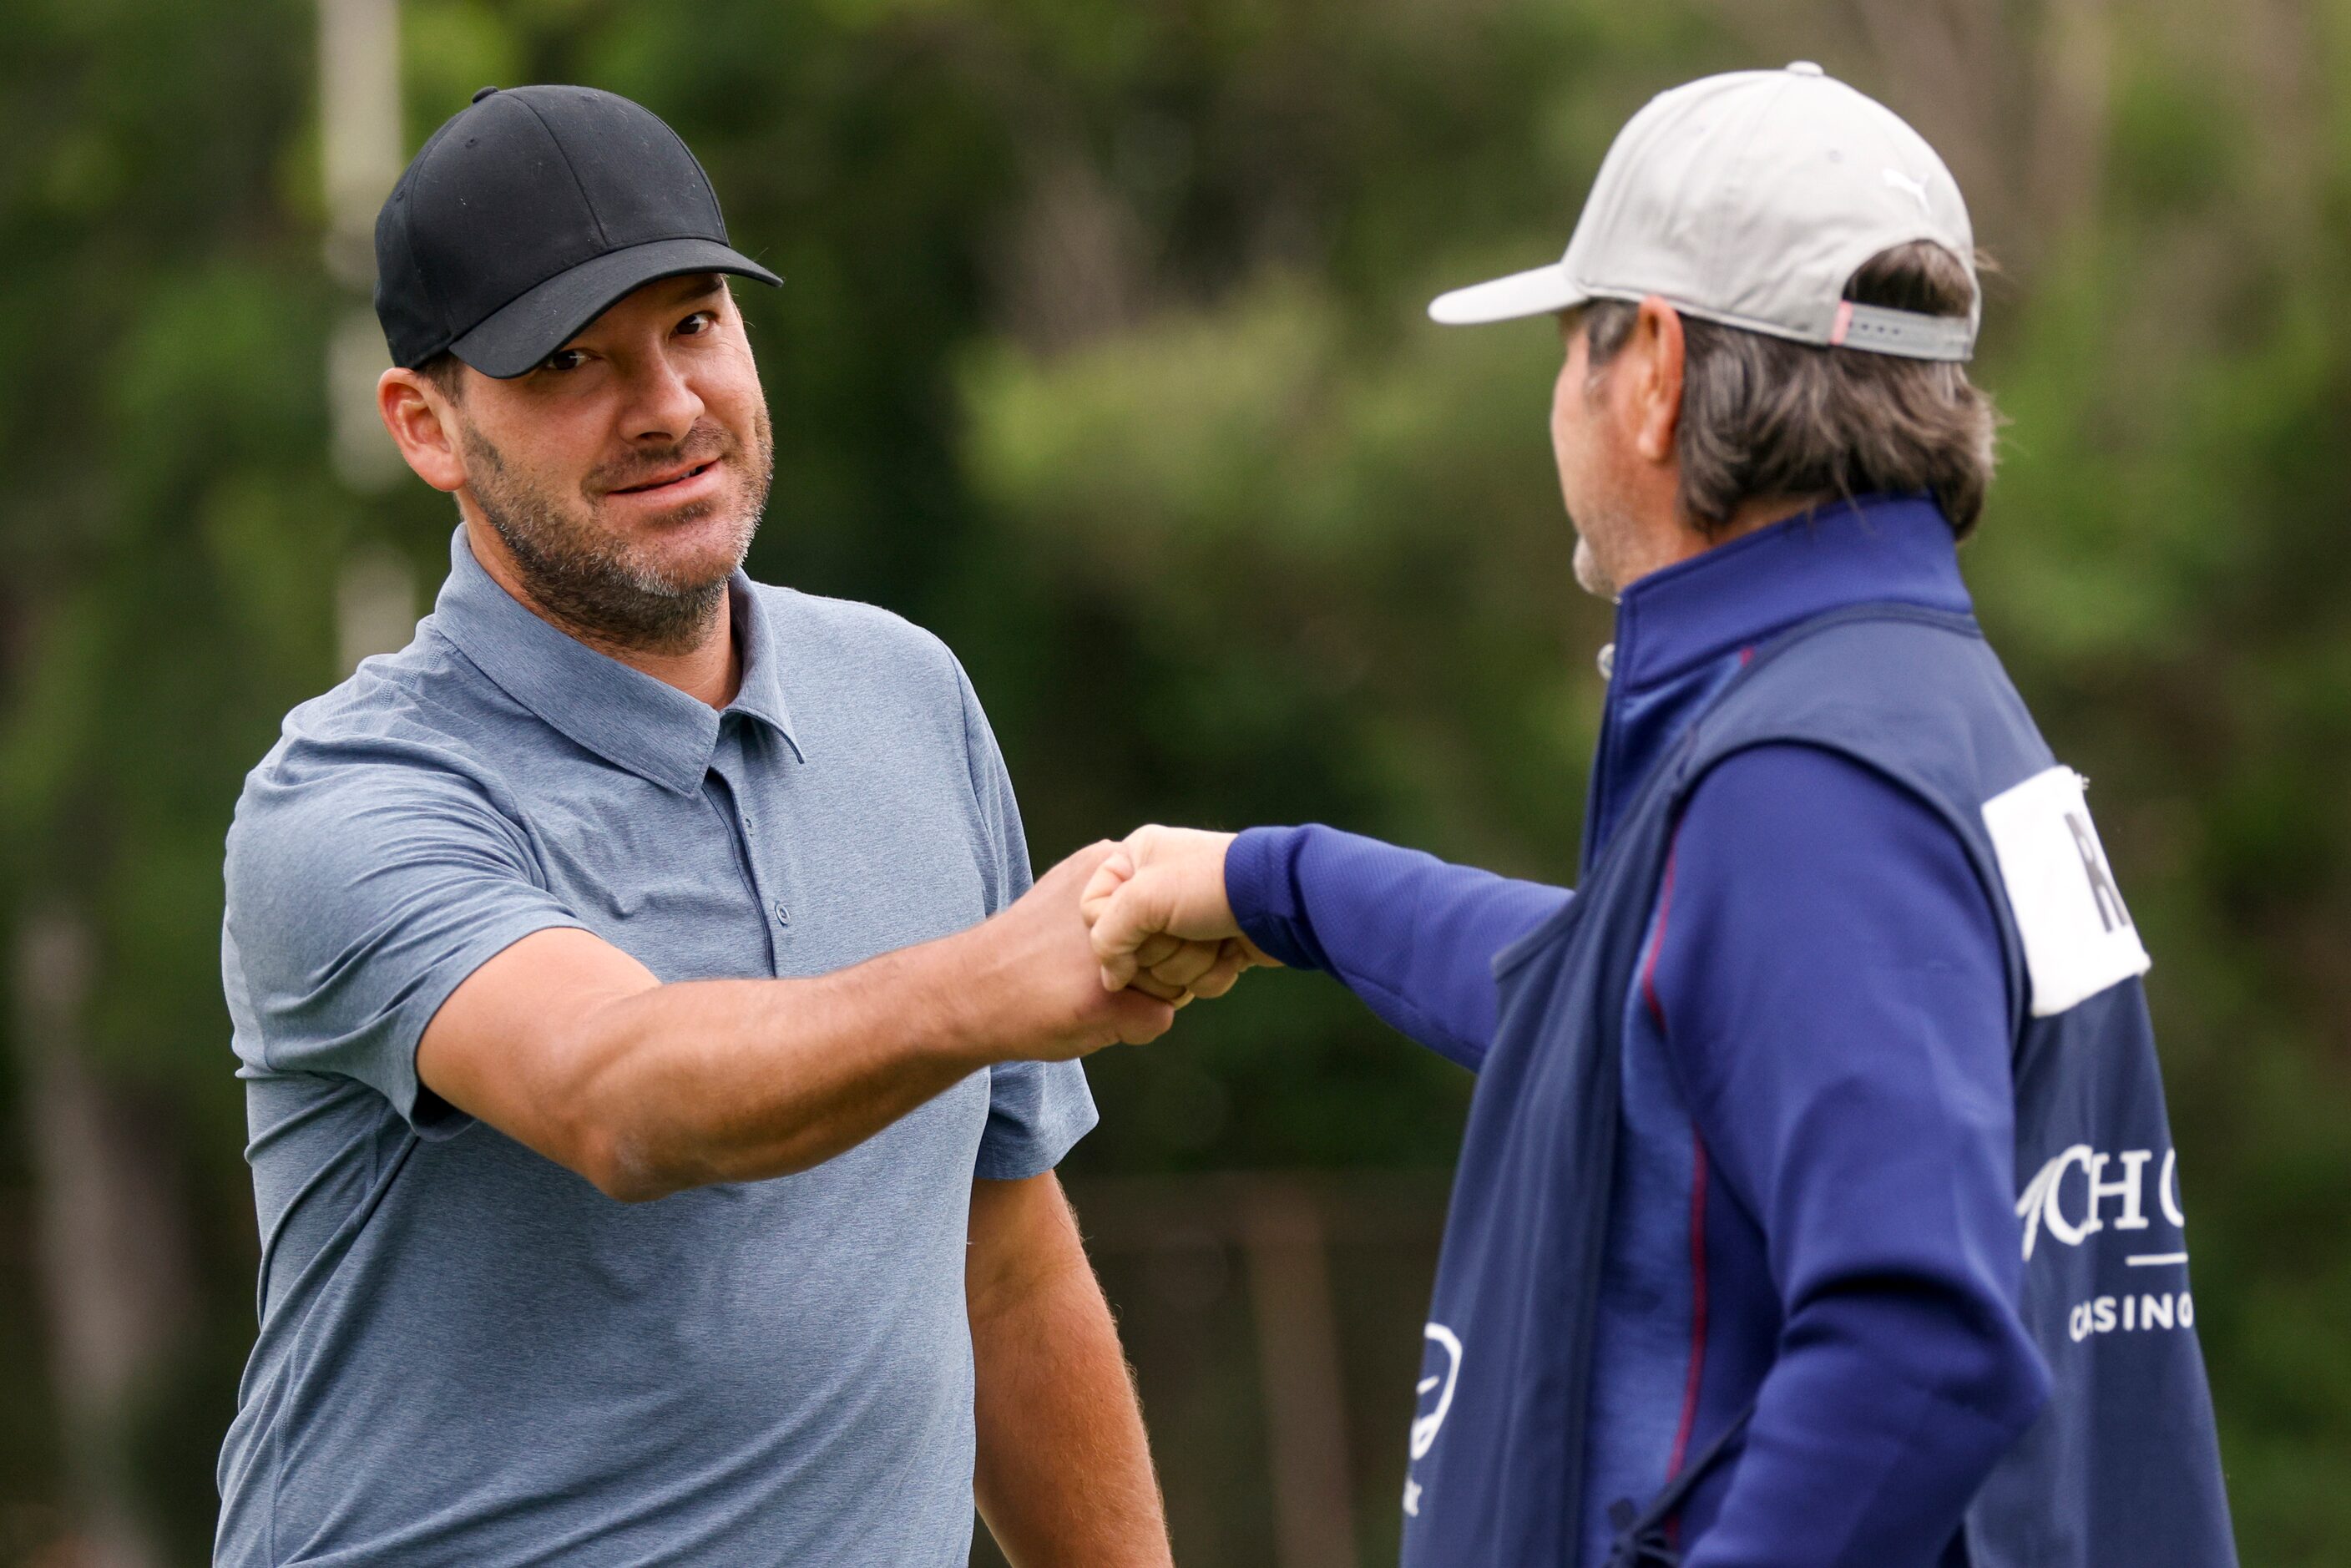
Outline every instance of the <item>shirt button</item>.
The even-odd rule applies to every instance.
[[[784,903],[778,901],[772,906],[778,925],[788,927],[789,924],[789,909]]]

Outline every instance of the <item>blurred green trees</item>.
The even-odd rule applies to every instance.
[[[2351,234],[2351,12],[2338,0],[1973,3],[1821,0],[1625,8],[1577,0],[715,1],[689,11],[588,0],[410,0],[403,12],[410,146],[486,81],[583,79],[639,98],[676,124],[712,171],[738,244],[789,279],[744,295],[778,421],[778,480],[757,574],[890,604],[946,634],[969,664],[1013,764],[1039,860],[1142,821],[1331,821],[1523,874],[1570,879],[1607,617],[1575,593],[1541,431],[1557,349],[1542,324],[1447,333],[1419,315],[1436,289],[1556,254],[1608,136],[1651,91],[1704,71],[1809,56],[1895,104],[1945,151],[2004,270],[1978,368],[2013,421],[1983,536],[1966,556],[1985,620],[2059,750],[2095,779],[2101,821],[2149,943],[2196,1249],[2199,1305],[2247,1563],[2351,1563],[2351,581],[2346,234]],[[214,1453],[252,1322],[252,1226],[217,967],[218,851],[238,781],[291,704],[335,682],[338,567],[360,548],[397,551],[427,593],[444,560],[448,507],[418,485],[354,496],[329,468],[310,11],[291,0],[0,0],[0,886],[16,951],[0,1111],[0,1556],[48,1550],[70,1530],[72,1479],[107,1454],[174,1562],[203,1558]],[[1072,1164],[1092,1172],[1445,1164],[1468,1085],[1311,978],[1266,976],[1155,1050],[1097,1060],[1104,1123]],[[102,1431],[75,1417],[68,1353],[39,1238],[77,1212],[57,1192],[59,1083],[99,1109],[98,1170],[142,1170],[148,1285],[172,1327]]]

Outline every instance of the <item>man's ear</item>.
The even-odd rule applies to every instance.
[[[1641,300],[1629,347],[1637,372],[1634,385],[1633,434],[1638,455],[1655,465],[1674,460],[1683,388],[1685,340],[1679,314],[1662,297],[1652,295]]]
[[[415,371],[397,367],[385,371],[379,380],[377,394],[380,415],[407,464],[424,482],[444,492],[455,492],[468,480],[458,441],[455,413],[442,391]]]

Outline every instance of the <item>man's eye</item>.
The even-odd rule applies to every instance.
[[[716,319],[716,312],[705,310],[693,313],[680,322],[677,330],[684,335],[699,335],[714,327]]]
[[[583,351],[574,349],[559,349],[549,355],[541,362],[540,369],[559,372],[566,371],[576,369],[586,361]]]

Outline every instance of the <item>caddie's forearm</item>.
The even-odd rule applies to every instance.
[[[1564,888],[1519,881],[1320,825],[1253,829],[1237,837],[1226,856],[1226,890],[1236,919],[1250,940],[1284,965],[1329,971],[1355,991],[1390,1026],[1474,1071],[1481,1064],[1496,1025],[1496,995],[1490,963],[1497,952],[1564,905],[1573,894]]]
[[[580,1090],[588,1175],[613,1197],[640,1201],[700,1185],[764,1179],[808,1168],[856,1145],[1016,1047],[982,927],[809,979],[680,981],[618,1000],[602,1009],[584,1059],[593,1064]]]
[[[1916,1281],[1891,1281],[1808,1309],[1785,1325],[1782,1356],[1763,1383],[1740,1461],[1711,1528],[1688,1553],[1687,1568],[1866,1568],[1941,1562],[1975,1492],[2043,1406],[2050,1383],[2028,1340],[1998,1323],[1968,1324],[1959,1315],[1975,1305],[1954,1294],[1939,1299]]]

